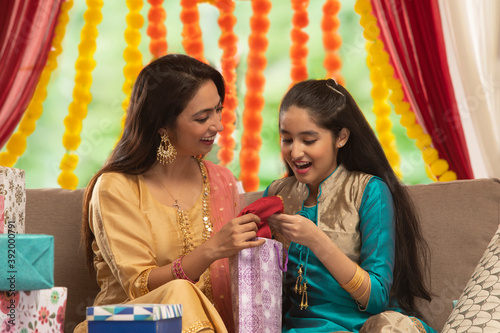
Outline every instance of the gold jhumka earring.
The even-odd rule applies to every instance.
[[[161,134],[161,142],[158,148],[157,153],[157,160],[163,165],[171,163],[175,160],[177,153],[174,146],[171,143],[167,134],[163,134],[162,136]]]

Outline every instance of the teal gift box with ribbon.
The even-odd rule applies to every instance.
[[[182,333],[182,304],[115,304],[117,305],[96,306],[87,308],[88,333],[133,333],[137,332],[146,333]]]
[[[0,235],[0,291],[24,291],[44,289],[49,289],[54,287],[54,239],[52,235],[36,234],[21,234],[9,233]]]

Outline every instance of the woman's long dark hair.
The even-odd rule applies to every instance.
[[[396,239],[395,248],[394,280],[390,295],[393,301],[408,314],[417,316],[421,315],[416,308],[415,297],[431,301],[430,293],[424,281],[424,269],[427,263],[428,246],[421,232],[419,219],[412,201],[405,186],[401,184],[390,165],[376,136],[357,104],[347,90],[332,79],[326,80],[309,80],[298,83],[289,90],[283,99],[280,108],[280,116],[292,106],[306,109],[315,123],[320,127],[330,130],[337,139],[342,128],[347,128],[350,132],[349,138],[345,145],[338,151],[337,163],[342,165],[349,171],[359,171],[379,177],[389,186],[393,198],[394,206]],[[288,165],[289,175],[293,175]]]
[[[150,63],[140,72],[133,87],[128,108],[123,134],[103,168],[96,173],[87,185],[83,205],[82,234],[82,244],[86,251],[87,265],[91,272],[93,268],[93,258],[92,243],[95,237],[89,226],[89,206],[95,184],[98,178],[103,174],[109,172],[119,172],[127,174],[142,174],[151,168],[156,162],[156,152],[161,140],[159,133],[160,128],[174,129],[178,117],[203,84],[209,81],[213,81],[217,88],[222,104],[225,96],[225,90],[224,81],[221,74],[212,67],[186,55],[174,54],[169,54]]]

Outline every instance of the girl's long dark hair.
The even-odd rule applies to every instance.
[[[89,206],[95,184],[98,178],[103,174],[109,172],[119,172],[127,174],[142,174],[151,168],[156,162],[156,152],[160,142],[159,129],[164,128],[172,129],[175,125],[177,118],[204,83],[211,81],[215,83],[222,103],[224,101],[225,91],[224,81],[221,74],[212,67],[186,55],[174,54],[169,54],[150,63],[140,72],[134,85],[132,91],[123,133],[120,139],[103,168],[96,173],[87,185],[83,205],[82,232],[82,244],[86,251],[87,265],[91,272],[93,268],[93,258],[92,243],[95,237],[89,227]]]
[[[390,295],[392,301],[396,301],[398,306],[410,315],[421,316],[416,307],[415,301],[416,297],[431,301],[430,293],[424,281],[424,267],[427,267],[428,253],[428,246],[421,232],[419,219],[412,201],[405,186],[401,184],[390,165],[376,136],[357,104],[347,90],[332,79],[326,80],[309,80],[298,83],[289,90],[283,99],[280,108],[280,115],[293,106],[308,110],[311,117],[318,126],[330,130],[336,139],[342,128],[347,128],[350,132],[349,138],[345,145],[338,151],[337,164],[343,164],[345,168],[351,171],[359,171],[379,177],[389,186],[393,198],[394,206],[396,239],[395,248],[394,280]],[[289,175],[293,175],[288,165]]]

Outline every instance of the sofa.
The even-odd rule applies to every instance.
[[[428,268],[428,277],[433,297],[431,302],[419,302],[419,307],[427,323],[440,332],[452,310],[452,302],[458,299],[497,229],[500,221],[500,182],[496,179],[478,179],[408,186],[412,198],[421,217],[422,229],[430,248],[430,260]],[[65,323],[65,332],[72,332],[75,326],[85,318],[86,307],[91,306],[98,289],[94,276],[90,275],[85,267],[84,252],[80,245],[80,228],[82,207],[83,189],[71,190],[45,188],[45,189],[26,189],[26,233],[39,233],[53,235],[55,240],[55,285],[68,287],[68,296]],[[245,193],[249,202],[259,197],[261,192]]]

